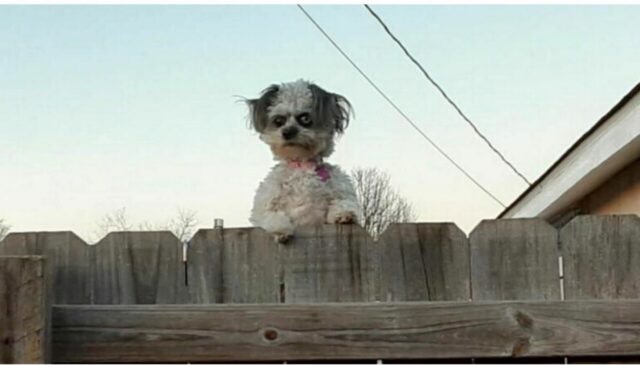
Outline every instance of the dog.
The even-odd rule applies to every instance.
[[[298,81],[272,85],[265,89],[257,99],[246,99],[249,109],[249,117],[252,128],[259,133],[260,139],[269,146],[277,163],[259,185],[254,200],[250,218],[251,224],[262,228],[273,235],[276,242],[285,243],[292,237],[297,227],[326,224],[359,224],[362,214],[350,177],[337,166],[329,164],[323,161],[333,153],[336,137],[342,134],[348,125],[353,112],[350,102],[344,96],[326,91],[314,83],[298,79]]]

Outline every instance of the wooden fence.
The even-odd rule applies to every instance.
[[[88,245],[71,232],[12,233],[0,243],[0,255],[40,255],[48,261],[39,275],[52,281],[37,304],[44,308],[32,329],[34,342],[43,346],[34,350],[44,360],[49,354],[46,344],[50,342],[53,362],[188,362],[377,359],[446,359],[545,357],[620,356],[640,356],[640,222],[639,216],[579,216],[559,230],[538,219],[484,220],[468,237],[452,223],[395,224],[375,242],[359,227],[329,225],[301,230],[287,245],[276,244],[263,230],[255,228],[211,229],[197,231],[183,256],[183,244],[169,232],[112,232],[96,245]],[[15,344],[28,337],[13,325],[0,332],[7,339],[0,346],[0,361],[28,359]],[[3,282],[14,280],[7,265],[0,259],[0,307],[12,289]],[[45,308],[48,302],[54,303],[50,322]],[[4,314],[6,324],[22,318]]]

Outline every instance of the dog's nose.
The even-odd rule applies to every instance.
[[[282,135],[285,140],[289,140],[293,138],[298,134],[298,129],[295,127],[293,125],[282,130]]]

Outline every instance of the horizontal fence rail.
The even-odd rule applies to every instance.
[[[71,306],[54,306],[54,358],[61,362],[118,362],[125,358],[129,362],[194,362],[312,360],[456,358],[622,355],[640,352],[640,301],[551,301],[547,302],[454,302],[374,304],[370,303],[253,305]]]
[[[382,303],[394,306],[399,302],[417,302],[432,312],[434,302],[456,305],[501,301],[588,302],[602,300],[639,300],[640,294],[640,217],[633,215],[615,216],[578,216],[559,230],[539,219],[488,220],[481,222],[468,236],[452,223],[393,224],[375,241],[361,227],[330,225],[300,229],[289,244],[278,244],[261,228],[202,229],[188,242],[186,260],[183,256],[183,243],[169,232],[112,232],[95,245],[88,245],[71,232],[44,232],[10,233],[0,244],[0,255],[41,255],[47,259],[46,276],[51,278],[53,290],[49,291],[48,301],[54,304],[54,329],[64,334],[65,341],[88,340],[80,344],[105,350],[110,338],[119,349],[126,337],[132,344],[148,340],[150,347],[167,339],[161,330],[154,336],[135,326],[128,331],[104,332],[78,337],[68,324],[86,313],[104,313],[117,308],[98,305],[127,305],[119,315],[125,316],[131,305],[162,305],[157,310],[174,310],[163,305],[213,304],[201,313],[187,310],[188,316],[216,315],[224,306],[247,304],[276,305],[288,307],[316,303]],[[523,338],[520,333],[506,329],[486,334],[505,338],[496,356],[579,356],[596,354],[571,345],[572,354],[537,345],[543,330],[522,343],[524,350],[513,352],[513,344]],[[200,333],[194,321],[194,331],[179,327],[180,340],[189,337],[212,346],[236,338],[207,327]],[[617,322],[603,322],[613,341],[624,341],[636,325],[622,318]],[[53,362],[65,359],[68,342],[54,341]],[[640,355],[640,348],[620,345],[614,354]],[[551,314],[547,313],[536,322],[535,328],[551,329]],[[589,349],[599,349],[607,340],[596,331]],[[307,359],[290,343],[291,356],[277,359]],[[562,311],[576,309],[567,304],[557,306],[561,322],[566,320]],[[154,310],[139,307],[146,318],[154,317]],[[104,361],[138,361],[132,357]],[[90,342],[102,335],[103,345]],[[388,339],[400,342],[406,333]],[[384,313],[371,309],[374,316]],[[599,350],[602,355],[613,353]],[[460,357],[456,352],[448,357]]]

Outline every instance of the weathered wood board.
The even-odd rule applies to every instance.
[[[370,238],[362,228],[353,226],[325,225],[323,226],[299,230],[293,241],[280,247],[280,259],[282,270],[281,293],[281,302],[286,303],[358,302],[374,301],[376,297],[378,280],[376,276],[378,272],[375,254],[369,245]]]
[[[171,233],[167,231],[155,232],[111,232],[98,243],[92,247],[92,277],[93,297],[92,303],[99,304],[173,304],[189,302],[186,284],[184,264],[182,260],[182,243]]]
[[[415,301],[470,300],[469,245],[467,238],[459,228],[451,223],[424,223],[410,224],[391,224],[380,238],[381,273],[380,278],[380,301]]]
[[[557,232],[554,227],[539,219],[513,219],[511,220],[500,220],[482,221],[470,234],[472,297],[473,301],[490,300],[560,300],[560,288],[558,262],[558,243]]]
[[[125,359],[129,362],[204,362],[310,360],[457,358],[565,356],[570,355],[621,355],[640,352],[640,301],[548,301],[544,302],[497,302],[365,303],[241,305],[175,306],[54,306],[54,362],[117,362]]]
[[[50,314],[49,302],[47,298],[46,267],[44,258],[37,256],[0,256],[0,363],[49,363],[50,348],[48,347],[50,336],[47,325]]]
[[[190,303],[195,304],[224,303],[224,299],[222,269],[223,262],[222,254],[223,238],[224,232],[229,230],[215,229],[200,229],[189,242],[187,252],[187,278]]]
[[[563,256],[564,286],[565,299],[569,300],[590,299],[635,299],[640,298],[640,217],[632,215],[596,216],[585,215],[576,217],[560,231],[560,238]],[[573,356],[567,361],[571,363],[640,363],[640,353],[636,353],[634,357],[586,358],[577,358]]]
[[[369,236],[359,227],[326,225],[317,227],[307,227],[297,230],[295,238],[285,244],[276,243],[270,235],[258,228],[200,230],[189,245],[187,257],[190,291],[193,303],[298,303],[321,302],[364,301],[374,300],[377,292],[376,256],[369,246]]]
[[[472,289],[472,299],[476,301],[499,300],[561,300],[558,264],[557,230],[540,219],[514,219],[512,220],[499,220],[483,221],[470,233]],[[519,346],[514,345],[512,356],[517,357],[523,351],[527,351],[528,344],[524,339]],[[495,358],[490,359],[476,359],[477,363],[495,363]],[[555,363],[562,363],[564,359],[555,359]]]
[[[45,276],[50,275],[55,289],[44,296],[57,304],[123,304],[128,306],[58,307],[56,349],[60,361],[258,361],[372,359],[474,359],[479,363],[517,357],[563,361],[552,356],[584,356],[639,356],[637,322],[629,300],[640,299],[640,219],[636,216],[578,216],[560,231],[538,219],[485,220],[467,237],[452,223],[393,224],[375,241],[359,227],[331,225],[299,229],[294,239],[285,245],[276,243],[260,228],[201,229],[188,244],[186,264],[183,258],[183,244],[169,232],[113,232],[95,245],[87,245],[72,232],[11,233],[0,244],[0,254],[40,254],[46,257]],[[561,303],[559,256],[563,257],[565,299],[585,301]],[[214,306],[165,306],[161,304],[214,304]],[[70,354],[77,345],[78,360],[70,360]],[[513,301],[549,301],[545,303],[500,302]],[[0,297],[0,308],[10,302]],[[622,300],[605,303],[590,300]],[[8,358],[6,346],[1,355]]]
[[[44,232],[10,233],[0,244],[0,255],[40,255],[47,258],[47,276],[52,282],[53,303],[60,304],[88,304],[92,302],[90,251],[91,247],[75,234],[68,231],[60,232]]]
[[[220,243],[222,252],[222,266],[216,269],[221,270],[222,282],[222,303],[279,303],[279,288],[280,272],[279,253],[280,245],[274,242],[267,233],[260,229],[253,228],[251,229],[225,229]]]
[[[631,299],[640,298],[640,217],[633,215],[621,215],[617,216],[578,216],[565,226],[560,233],[563,253],[564,273],[564,290],[566,299]]]

